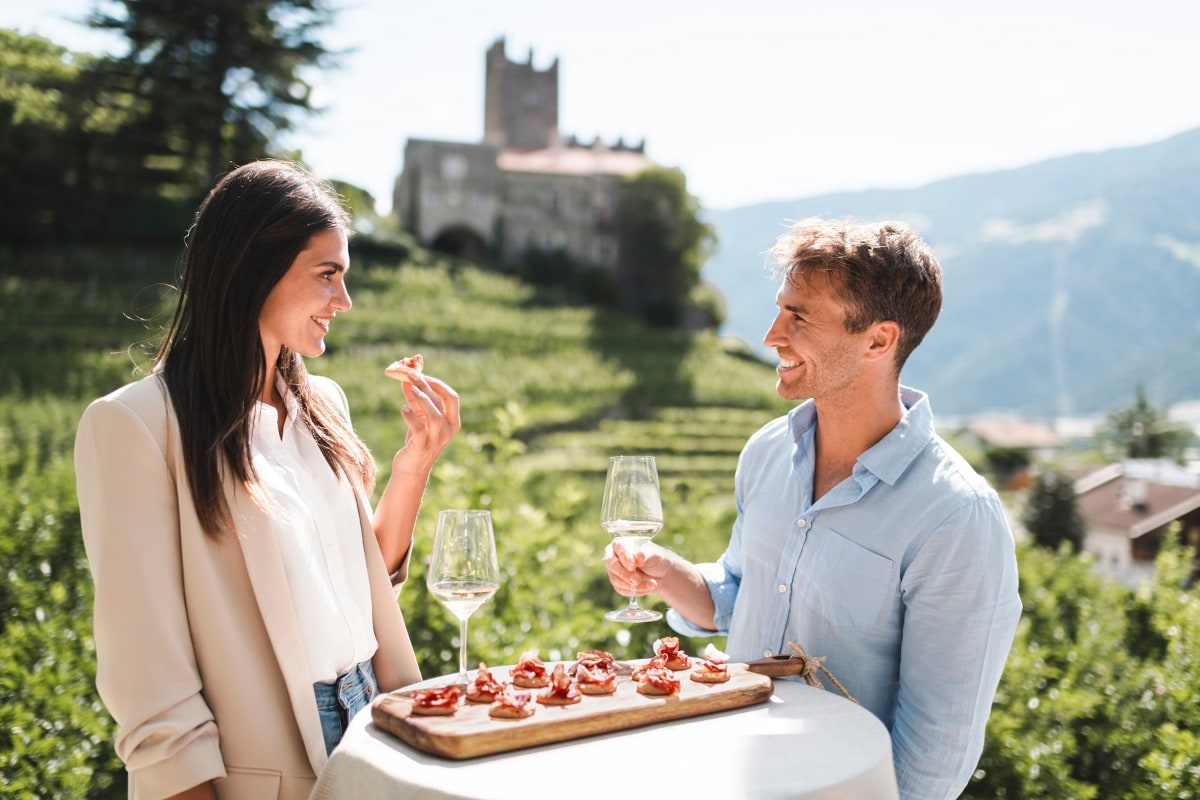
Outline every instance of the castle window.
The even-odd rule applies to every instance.
[[[460,154],[452,154],[444,157],[441,164],[442,176],[449,181],[459,181],[466,177],[467,171],[467,161],[465,157]]]

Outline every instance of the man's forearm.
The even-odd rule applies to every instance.
[[[691,623],[707,630],[716,630],[714,619],[715,607],[706,582],[696,566],[680,557],[673,554],[666,558],[668,566],[662,576],[657,578],[658,586],[656,592],[662,599],[666,603]]]

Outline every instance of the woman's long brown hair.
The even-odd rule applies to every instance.
[[[333,229],[349,230],[349,218],[333,192],[295,164],[265,159],[239,167],[221,178],[201,204],[186,238],[179,303],[154,367],[162,373],[178,420],[188,483],[199,521],[208,536],[216,537],[233,524],[224,489],[227,478],[256,494],[257,479],[251,460],[250,435],[255,405],[263,388],[266,364],[257,321],[267,297],[315,233]],[[284,346],[275,365],[279,376],[298,400],[301,418],[307,424],[331,469],[357,481],[370,493],[376,468],[367,448],[340,412],[311,391],[302,357]]]

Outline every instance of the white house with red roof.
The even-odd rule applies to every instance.
[[[1131,459],[1103,467],[1077,480],[1075,485],[1078,508],[1086,524],[1085,549],[1096,555],[1099,567],[1127,585],[1136,585],[1139,581],[1152,575],[1161,541],[1172,523],[1178,523],[1180,539],[1200,553],[1200,476],[1167,459]]]

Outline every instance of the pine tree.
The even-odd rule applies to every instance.
[[[1133,406],[1111,412],[1107,417],[1102,437],[1117,449],[1122,457],[1135,459],[1168,458],[1179,461],[1190,435],[1187,429],[1171,423],[1166,413],[1152,407],[1147,399],[1144,387],[1137,385]]]
[[[218,175],[237,164],[271,154],[280,134],[292,127],[298,116],[312,111],[312,87],[305,76],[306,68],[328,65],[332,54],[317,40],[316,33],[331,20],[332,12],[322,0],[114,0],[96,5],[88,21],[92,27],[119,32],[128,41],[128,53],[104,63],[105,83],[136,99],[138,115],[125,132],[128,145],[139,154],[148,179],[163,197],[190,204],[206,191]]]
[[[1063,542],[1069,543],[1072,552],[1079,552],[1084,544],[1085,524],[1079,510],[1073,481],[1069,475],[1060,470],[1049,468],[1041,471],[1034,479],[1029,489],[1023,522],[1036,544],[1051,550],[1057,550]]]

